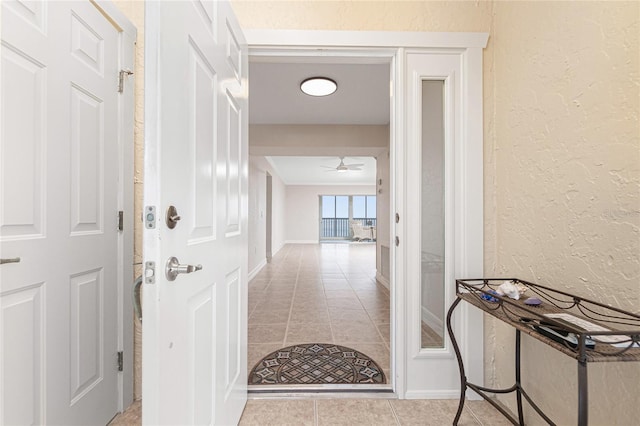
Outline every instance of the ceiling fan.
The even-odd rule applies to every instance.
[[[344,164],[344,158],[346,157],[338,157],[340,158],[340,162],[338,166],[334,167],[326,166],[320,166],[329,169],[327,172],[331,172],[335,171],[340,172],[345,172],[350,170],[355,171],[363,170],[360,167],[364,165],[364,163],[350,164]]]

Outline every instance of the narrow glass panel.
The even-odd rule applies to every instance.
[[[444,278],[445,243],[444,238],[445,215],[444,202],[444,81],[426,81],[422,81],[422,136],[421,221],[421,322],[420,326],[422,347],[435,348],[443,347],[444,325],[445,320],[444,291],[445,287]]]
[[[365,196],[353,196],[353,220],[361,220],[366,218],[366,207]]]
[[[322,216],[320,222],[320,240],[325,240],[335,238],[336,234],[335,204],[335,196],[321,196],[320,199],[321,214]]]
[[[325,218],[335,218],[335,197],[333,196],[322,196],[322,217]]]
[[[367,213],[366,217],[370,219],[375,219],[376,217],[376,196],[367,196],[366,203],[367,201]]]
[[[349,196],[336,196],[336,218],[344,218],[349,219]]]

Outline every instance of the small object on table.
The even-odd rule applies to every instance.
[[[494,290],[491,289],[486,292],[488,293],[482,293],[482,299],[483,299],[492,303],[496,303],[500,300],[498,298],[491,296],[494,295],[500,295]],[[491,294],[486,294],[489,293]]]
[[[498,295],[503,296],[507,296],[512,299],[519,300],[522,294],[526,292],[528,289],[527,287],[513,280],[505,281],[497,288]]]
[[[523,302],[527,305],[535,307],[539,306],[543,303],[542,302],[539,298],[535,297],[529,297]]]

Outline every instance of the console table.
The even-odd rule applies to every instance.
[[[472,389],[490,403],[515,425],[524,425],[522,398],[549,424],[556,425],[535,403],[522,387],[521,382],[520,349],[521,333],[525,333],[536,339],[577,360],[578,368],[578,426],[588,425],[588,395],[587,366],[588,362],[631,361],[640,361],[640,316],[568,293],[522,280],[510,278],[494,279],[474,279],[456,280],[456,298],[447,312],[446,325],[459,365],[461,385],[460,401],[453,424],[457,425],[464,406],[466,389]],[[515,385],[504,389],[490,389],[467,381],[461,354],[452,329],[451,320],[454,309],[461,301],[465,301],[515,328]],[[517,419],[486,394],[488,393],[516,393]],[[496,290],[506,280],[528,288],[518,300],[496,294]],[[532,296],[542,301],[539,306],[530,306],[523,302]]]

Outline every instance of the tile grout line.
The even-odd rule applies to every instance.
[[[292,316],[294,303],[296,296],[297,290],[297,286],[300,273],[300,266],[302,259],[302,255],[298,261],[298,266],[296,271],[296,275],[294,285],[293,293],[290,302],[289,313],[285,329],[282,345],[283,349],[287,344],[287,337],[289,329],[291,324],[291,320]]]
[[[322,269],[320,265],[320,260],[316,252],[316,262],[319,268],[321,287],[322,285],[322,290],[324,305],[324,309],[327,315],[328,323],[331,335],[331,343],[336,345],[336,338],[332,322],[327,299],[326,289],[324,283],[324,279],[322,276]]]
[[[394,406],[393,405],[391,401],[392,400],[387,400],[388,403],[397,425],[401,425],[400,421]]]
[[[317,426],[319,425],[319,418],[317,404],[317,399],[315,399],[313,400],[314,404],[314,425]]]
[[[331,315],[329,311],[329,306],[327,298],[327,291],[324,285],[324,280],[325,279],[321,278],[322,286],[323,290],[324,300],[326,308],[327,316],[333,344],[337,344],[336,340],[337,340],[334,332],[333,325],[331,319]]]
[[[356,291],[356,296],[357,296],[366,313],[374,327],[381,341],[390,352],[390,346],[387,342],[385,337],[382,334],[379,329],[378,324],[376,324],[369,312],[369,311],[364,305],[360,299],[360,296],[358,296]],[[389,301],[389,312],[391,307],[391,306]]]
[[[464,407],[466,411],[468,411],[474,419],[478,424],[478,425],[483,426],[484,424],[478,417],[474,411],[470,408],[468,404],[464,404],[467,405]],[[464,413],[464,410],[463,411]]]

